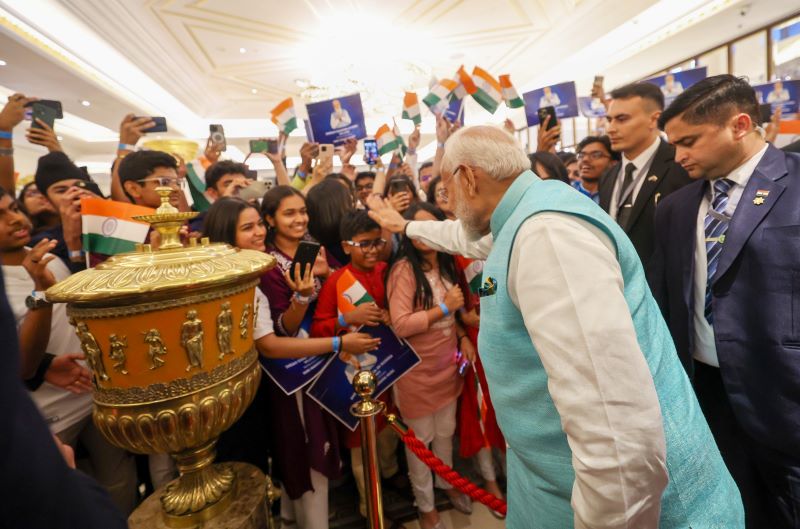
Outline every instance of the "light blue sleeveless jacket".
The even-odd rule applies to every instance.
[[[509,188],[491,218],[491,229],[494,239],[493,248],[483,271],[483,279],[492,278],[497,282],[496,293],[481,298],[481,323],[479,347],[499,425],[508,442],[508,510],[507,527],[511,529],[571,529],[574,524],[570,502],[574,478],[571,454],[559,415],[548,392],[546,372],[526,329],[522,316],[508,295],[507,278],[513,241],[521,225],[531,216],[544,211],[558,212],[574,215],[597,226],[615,243],[624,281],[624,295],[631,313],[639,344],[652,374],[661,409],[666,442],[669,483],[662,497],[660,529],[738,529],[744,527],[744,516],[739,492],[723,462],[677,354],[667,327],[647,284],[641,263],[632,244],[619,226],[591,200],[560,182],[541,180],[527,170]],[[536,274],[535,262],[518,267],[524,273]]]

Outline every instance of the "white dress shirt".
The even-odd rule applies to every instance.
[[[618,200],[620,196],[625,190],[621,188],[624,178],[624,169],[628,163],[632,162],[636,168],[633,178],[635,184],[632,193],[631,204],[635,203],[636,199],[649,171],[658,148],[660,144],[660,137],[657,137],[649,147],[632,160],[628,159],[623,153],[622,157],[622,161],[619,166],[609,207],[609,214],[616,221],[618,209]]]
[[[575,476],[571,501],[576,529],[599,527],[610,528],[657,527],[662,493],[667,484],[666,452],[662,418],[653,380],[637,339],[630,312],[623,294],[623,280],[614,245],[606,235],[587,221],[563,213],[548,212],[535,215],[523,223],[514,242],[509,268],[507,288],[512,301],[522,314],[531,339],[539,354],[548,377],[548,388],[557,410],[572,453]],[[468,241],[459,221],[415,221],[408,225],[406,233],[433,248],[484,260],[492,250],[491,234],[475,242]]]
[[[696,239],[694,257],[693,298],[694,306],[693,316],[694,332],[693,356],[696,360],[712,366],[719,367],[719,362],[716,350],[714,332],[712,327],[705,318],[705,296],[707,280],[707,258],[704,223],[715,192],[711,183],[709,191],[704,196],[699,207],[696,225]],[[766,143],[761,150],[725,177],[735,183],[728,192],[729,197],[724,214],[732,218],[744,190],[753,172],[767,150],[768,145]]]

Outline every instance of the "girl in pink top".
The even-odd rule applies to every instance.
[[[462,379],[458,373],[458,353],[459,347],[469,360],[473,360],[475,351],[455,315],[464,304],[463,293],[459,286],[453,257],[436,251],[419,242],[403,237],[396,259],[391,267],[387,281],[387,294],[392,325],[398,336],[405,338],[421,358],[422,362],[398,381],[395,386],[398,407],[403,418],[425,444],[432,444],[432,451],[447,464],[452,466],[452,439],[455,431],[457,400],[462,388]],[[423,529],[445,528],[434,505],[432,471],[411,452],[406,450],[409,469],[409,474],[420,515],[420,524]],[[444,220],[444,216],[438,208],[427,203],[415,203],[405,212],[404,217],[411,220]],[[455,490],[437,476],[436,486],[445,490],[456,509],[468,514],[472,511],[469,499]]]

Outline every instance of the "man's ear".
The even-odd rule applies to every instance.
[[[477,191],[479,175],[470,167],[464,165],[464,169],[461,172],[461,181],[460,183],[469,196],[473,196],[477,195]]]
[[[128,180],[123,183],[123,187],[126,192],[131,196],[135,198],[141,198],[142,195],[141,190],[141,185],[136,182]]]
[[[739,113],[732,118],[731,124],[734,136],[737,141],[753,130],[753,126],[752,118],[746,113]]]
[[[341,244],[343,250],[346,255],[350,255],[351,248],[350,245],[343,241],[339,244]]]

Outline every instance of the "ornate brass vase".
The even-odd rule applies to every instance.
[[[74,275],[46,291],[49,301],[68,303],[67,312],[77,332],[94,377],[94,423],[113,444],[136,453],[169,453],[174,457],[181,476],[167,486],[160,499],[168,526],[188,526],[215,516],[229,504],[235,484],[235,473],[229,465],[213,465],[215,439],[238,419],[254,397],[261,374],[253,339],[253,328],[259,308],[253,303],[258,277],[274,265],[274,258],[264,253],[194,240],[184,248],[177,237],[180,225],[197,213],[180,213],[168,204],[169,188],[161,189],[163,203],[156,213],[136,219],[153,224],[162,238],[158,251],[145,244],[136,252],[114,256],[96,267]]]

